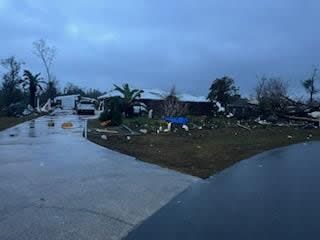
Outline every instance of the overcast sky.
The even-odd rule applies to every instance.
[[[215,78],[228,75],[234,78],[242,93],[248,95],[252,92],[258,76],[281,77],[290,82],[292,92],[301,93],[300,81],[308,77],[314,64],[320,64],[320,27],[318,23],[320,14],[320,1],[316,0],[155,0],[92,0],[88,1],[58,0],[53,1],[43,0],[0,0],[0,59],[13,55],[27,63],[26,67],[35,72],[44,72],[41,63],[32,53],[32,42],[40,38],[46,39],[50,44],[55,45],[58,51],[53,70],[62,87],[67,82],[73,82],[84,87],[93,87],[107,90],[111,88],[113,83],[119,84],[127,82],[136,87],[168,89],[174,84],[180,92],[186,92],[197,95],[206,95],[210,84]]]

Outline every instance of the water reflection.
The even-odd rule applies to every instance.
[[[36,127],[35,120],[33,120],[29,122],[29,129],[28,136],[31,137],[36,137],[36,129],[35,125]]]

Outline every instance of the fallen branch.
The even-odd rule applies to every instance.
[[[126,125],[122,124],[122,127],[126,129],[126,130],[130,132],[130,134],[135,134],[135,132],[130,128]]]
[[[320,125],[320,120],[318,119],[309,118],[305,117],[298,117],[286,115],[282,116],[285,118],[287,118],[293,120],[301,121],[305,121],[310,122],[319,123]]]
[[[102,133],[106,133],[115,134],[120,133],[118,131],[105,129],[96,129],[96,132]]]
[[[250,131],[252,130],[248,127],[242,125],[238,123],[236,124],[239,128],[240,127],[246,130]]]

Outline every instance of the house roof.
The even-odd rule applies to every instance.
[[[157,89],[143,89],[144,92],[141,94],[141,98],[139,99],[154,100],[162,100],[168,93],[168,92],[163,90]],[[182,94],[178,94],[178,96],[181,101],[190,102],[208,102],[208,100],[203,96],[196,96],[189,94],[184,93]],[[97,98],[101,100],[104,99],[117,96],[120,96],[119,92],[112,90],[103,95]]]
[[[64,95],[55,97],[55,100],[59,100],[69,98],[76,98],[80,96],[81,95],[77,94],[75,95]]]

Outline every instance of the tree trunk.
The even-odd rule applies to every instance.
[[[36,99],[36,98],[35,94],[36,96],[36,90],[31,84],[30,91],[30,104],[34,109],[36,105],[35,101]]]

